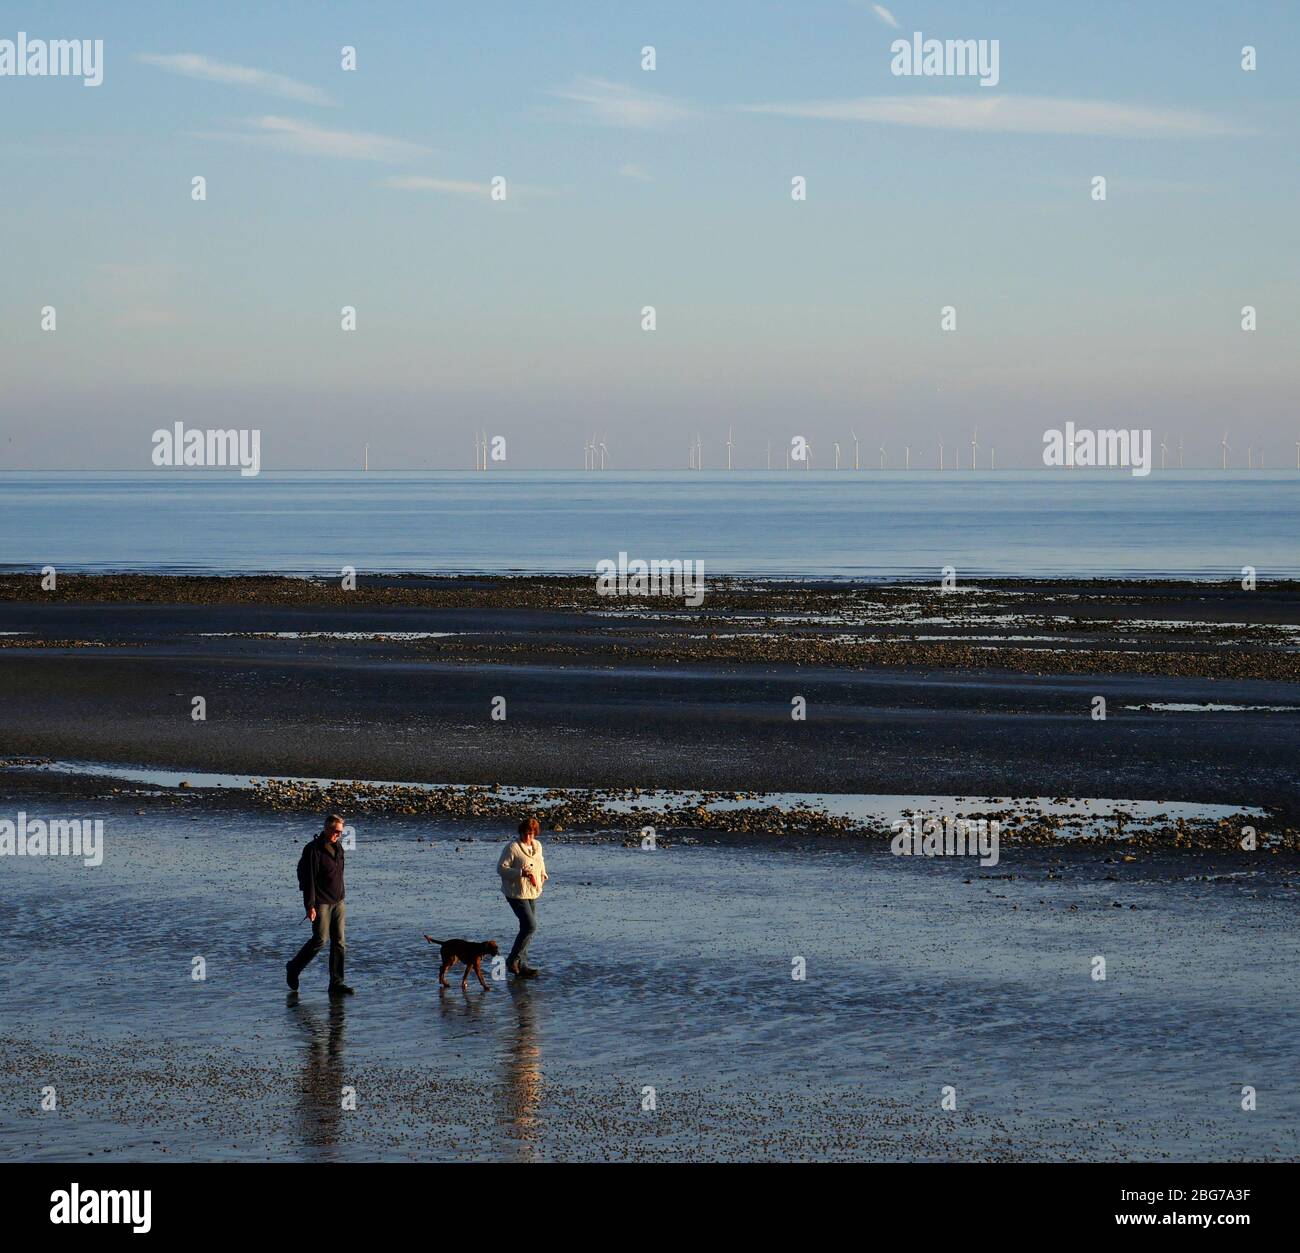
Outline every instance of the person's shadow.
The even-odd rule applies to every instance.
[[[303,1064],[300,1076],[297,1107],[300,1142],[305,1148],[324,1151],[312,1156],[334,1157],[333,1149],[339,1144],[343,1115],[344,1084],[343,1041],[346,1010],[345,998],[332,998],[324,1014],[319,1007],[300,1002],[294,996],[290,1002],[290,1009],[303,1035]]]
[[[539,1002],[531,988],[520,980],[511,980],[506,983],[512,1016],[504,1030],[504,1078],[498,1086],[498,1100],[501,1110],[500,1123],[507,1128],[508,1138],[504,1153],[509,1160],[534,1161],[539,1154],[543,1127],[540,1113],[543,1081],[538,1025]]]

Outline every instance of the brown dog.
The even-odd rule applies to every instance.
[[[493,940],[479,943],[457,938],[439,940],[425,934],[424,938],[430,943],[441,946],[441,964],[439,974],[439,983],[442,988],[448,988],[445,978],[446,971],[459,962],[464,963],[466,969],[462,981],[462,990],[467,990],[467,980],[472,969],[484,990],[489,990],[481,971],[481,962],[485,956],[497,956],[499,952],[497,943]]]

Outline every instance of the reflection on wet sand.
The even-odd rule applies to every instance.
[[[480,988],[462,990],[454,985],[446,989],[438,988],[440,1004],[444,1017],[459,1017],[467,1019],[475,1019],[479,1018],[488,999]]]
[[[343,1088],[345,1084],[342,1046],[346,1011],[343,998],[331,999],[324,1014],[319,1007],[300,1002],[295,992],[289,995],[288,1004],[294,1020],[304,1037],[303,1064],[300,1076],[297,1107],[300,1145],[314,1151],[312,1157],[333,1158],[341,1137]]]
[[[499,1119],[506,1135],[502,1148],[506,1160],[532,1161],[537,1159],[542,1130],[540,1111],[542,1095],[542,1075],[538,1025],[539,1003],[534,989],[512,979],[507,985],[513,1013],[504,1029],[502,1055],[503,1077],[497,1088],[501,1110]]]
[[[496,843],[470,824],[441,827],[432,843],[422,821],[368,820],[370,911],[358,999],[329,1006],[319,965],[300,999],[283,1000],[285,820],[240,817],[241,855],[233,865],[222,841],[198,838],[184,811],[135,816],[135,798],[102,801],[121,836],[94,879],[121,909],[107,948],[84,938],[88,872],[71,858],[5,858],[7,948],[0,972],[0,1158],[82,1160],[108,1153],[159,1160],[653,1161],[842,1160],[1282,1160],[1297,1157],[1294,972],[1300,962],[1295,855],[1167,856],[1029,847],[1009,852],[996,880],[942,858],[896,857],[849,842],[684,842],[661,855],[613,845],[552,841],[558,874],[544,976],[535,983],[438,993],[433,950],[417,937],[430,923],[482,934],[478,903]],[[189,883],[223,882],[202,922],[229,938],[222,960],[248,977],[177,986],[174,954],[190,944]],[[1120,1000],[1074,960],[1093,943],[1130,954]],[[54,1120],[32,1109],[32,1096],[54,1075],[76,1084],[76,1107]],[[949,1083],[979,1096],[957,1119],[936,1117],[932,1094]],[[1279,1096],[1245,1119],[1230,1094],[1247,1081]],[[10,805],[35,815],[52,802],[18,790]],[[638,1112],[645,1084],[659,1088],[658,1116]],[[357,1113],[339,1108],[344,1085],[358,1087]],[[790,979],[791,955],[807,958],[807,980]],[[755,881],[772,885],[760,910],[751,907]],[[1242,1076],[1243,1023],[1248,1025],[1250,1076]]]

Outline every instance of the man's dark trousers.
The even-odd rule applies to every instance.
[[[330,986],[344,983],[346,947],[345,940],[345,902],[323,903],[317,902],[312,935],[290,962],[291,973],[296,978],[301,972],[324,947],[328,936],[330,945],[329,962]]]

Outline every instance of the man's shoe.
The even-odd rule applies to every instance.
[[[331,984],[328,990],[330,996],[337,996],[354,995],[354,989],[350,986],[343,983]]]
[[[299,988],[299,983],[298,976],[293,969],[292,963],[286,963],[286,980],[289,988],[296,992]]]

